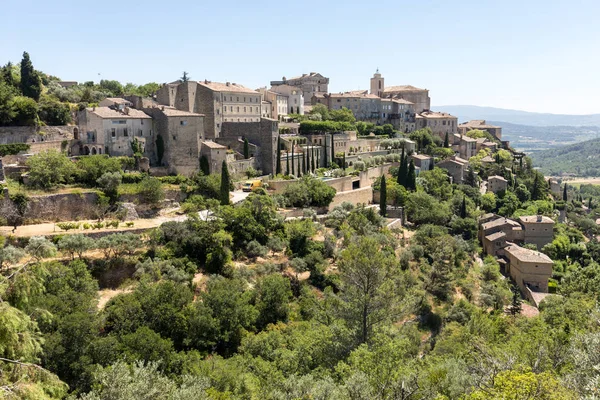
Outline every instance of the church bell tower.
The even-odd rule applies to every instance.
[[[384,79],[377,68],[376,72],[370,80],[370,94],[374,94],[378,96],[379,97],[383,97],[384,89],[385,88],[384,83]]]

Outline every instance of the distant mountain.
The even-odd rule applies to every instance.
[[[506,122],[516,124],[535,126],[600,126],[600,114],[577,115],[573,115],[542,113],[537,113],[518,110],[506,109],[490,107],[484,107],[468,105],[448,105],[444,106],[437,106],[431,107],[436,111],[440,111],[447,112],[458,117],[460,122],[476,119],[480,119]]]
[[[552,175],[575,174],[579,176],[591,176],[596,177],[600,176],[600,138],[594,139],[549,150],[540,151],[531,153],[534,165],[540,168],[545,175]]]

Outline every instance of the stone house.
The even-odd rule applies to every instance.
[[[455,156],[449,158],[438,163],[436,166],[445,170],[451,176],[454,183],[462,183],[466,175],[468,166],[468,162],[465,160]]]
[[[153,144],[155,140],[155,133],[153,129],[152,118],[142,111],[125,106],[118,105],[111,107],[100,107],[86,108],[78,113],[78,127],[80,132],[80,154],[86,155],[93,154],[109,154],[113,156],[133,156],[131,144],[134,138],[141,144],[144,155],[150,158],[154,153]]]
[[[277,93],[287,96],[288,109],[287,114],[295,114],[304,115],[304,107],[305,101],[302,89],[289,85],[284,84],[280,85],[272,86],[270,90]]]
[[[271,102],[262,100],[264,101],[261,102],[261,117],[264,118],[273,118],[272,113],[272,107],[273,107]]]
[[[271,107],[271,118],[276,119],[280,121],[288,115],[288,97],[287,95],[268,90],[266,88],[262,88],[258,90],[262,95],[264,100],[270,103]]]
[[[415,167],[419,168],[422,171],[426,171],[430,170],[433,166],[433,161],[434,163],[433,157],[427,155],[419,154],[413,154],[411,157],[414,163]]]
[[[200,157],[205,156],[207,157],[209,164],[210,173],[222,173],[222,162],[227,160],[227,147],[218,143],[209,140],[201,142]]]
[[[504,249],[504,254],[508,260],[507,272],[516,283],[523,293],[527,293],[529,289],[535,292],[548,293],[548,281],[552,274],[553,261],[546,255],[540,252],[520,247],[514,243],[510,243]]]
[[[185,111],[166,106],[146,108],[143,110],[153,118],[154,131],[156,135],[155,141],[162,141],[163,154],[159,154],[159,145],[153,146],[156,150],[155,156],[151,158],[152,162],[168,168],[169,173],[181,174],[189,176],[199,169],[199,158],[204,132],[204,116],[200,114]]]
[[[271,87],[283,85],[287,85],[296,87],[302,90],[304,98],[305,105],[310,105],[314,95],[328,93],[329,78],[325,77],[319,73],[315,72],[311,72],[308,74],[303,74],[300,76],[287,79],[284,76],[281,81],[270,81]]]
[[[223,122],[221,136],[214,141],[218,142],[227,143],[232,140],[239,140],[245,138],[252,144],[257,146],[258,151],[255,155],[258,168],[265,174],[275,173],[275,167],[277,148],[277,140],[279,133],[279,124],[276,119],[260,118],[258,122],[243,122],[231,121]]]
[[[430,128],[432,132],[442,139],[444,139],[446,134],[450,136],[456,132],[457,128],[457,117],[452,116],[451,114],[440,112],[427,111],[422,111],[416,114],[416,129]]]
[[[465,135],[454,134],[450,140],[454,139],[452,147],[456,152],[460,154],[460,158],[469,159],[477,154],[477,140],[469,137]]]
[[[461,123],[458,128],[459,133],[464,134],[469,131],[475,129],[482,130],[486,131],[499,140],[501,140],[502,136],[502,127],[498,126],[487,124],[485,120],[472,120],[467,122]]]
[[[500,176],[495,175],[493,176],[488,177],[488,182],[487,189],[492,192],[495,193],[506,190],[508,186],[508,181],[504,178]]]
[[[540,249],[547,244],[552,242],[554,234],[553,227],[554,229],[554,220],[548,217],[540,215],[534,216],[521,216],[518,221],[523,226],[525,234],[524,235],[524,241],[527,243],[531,243],[536,245],[538,249]]]
[[[489,236],[498,232],[503,232],[506,236],[506,240],[512,242],[535,244],[539,250],[545,245],[552,242],[554,222],[551,218],[543,216],[522,216],[517,221],[507,218],[493,215],[493,217],[479,220],[479,238],[485,250],[492,247],[489,242],[496,239]],[[496,247],[495,252],[486,251],[487,254],[498,255]]]
[[[413,104],[415,112],[419,113],[426,110],[430,110],[430,102],[429,91],[426,89],[422,89],[409,85],[395,86],[385,87],[385,80],[378,69],[370,80],[370,94],[372,94],[382,98],[401,99],[407,100]]]
[[[114,98],[108,97],[103,100],[99,102],[99,106],[102,107],[108,107],[115,108],[119,110],[123,110],[126,107],[132,107],[133,103],[130,101],[123,98]]]

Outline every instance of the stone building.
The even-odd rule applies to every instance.
[[[475,129],[482,130],[486,131],[499,140],[501,140],[502,136],[502,127],[498,126],[487,124],[485,120],[472,120],[458,125],[458,129],[459,133],[464,134],[469,131]]]
[[[281,81],[270,81],[271,86],[289,85],[300,88],[303,92],[305,105],[310,105],[314,95],[328,93],[329,78],[325,77],[319,73],[311,72],[311,73],[300,76],[287,79],[284,76]]]
[[[534,244],[540,249],[547,244],[552,242],[554,234],[553,227],[554,229],[554,220],[548,217],[540,215],[534,216],[521,216],[518,221],[523,226],[524,232],[524,242]]]
[[[209,140],[201,142],[200,157],[204,156],[208,159],[209,165],[209,170],[211,174],[216,173],[218,174],[222,172],[222,164],[227,158],[227,147],[218,143]]]
[[[121,110],[122,110],[126,107],[132,107],[133,103],[130,101],[123,98],[116,98],[108,97],[103,100],[99,102],[99,106],[102,107],[108,107],[115,108]]]
[[[274,119],[260,118],[259,122],[243,122],[231,121],[223,122],[221,137],[215,140],[217,142],[221,141],[225,142],[234,139],[238,140],[245,138],[251,143],[257,146],[259,152],[255,156],[259,167],[264,174],[274,173],[277,148],[277,140],[279,133],[279,128],[278,121]]]
[[[230,122],[247,123],[251,122],[260,123],[262,99],[260,93],[238,84],[228,82],[222,83],[205,80],[200,82],[189,81],[176,84],[174,83],[162,86],[157,93],[157,101],[162,104],[172,106],[180,110],[201,114],[205,115],[204,126],[204,139],[214,139],[220,136],[223,123]]]
[[[277,92],[268,90],[265,88],[261,88],[257,91],[262,94],[264,101],[270,102],[271,108],[271,118],[276,119],[280,121],[284,119],[288,114],[289,107],[288,102],[288,96]]]
[[[199,158],[204,131],[204,116],[200,114],[179,110],[172,107],[161,106],[159,107],[144,108],[144,112],[151,116],[153,120],[154,131],[156,134],[155,142],[161,142],[163,143],[152,147],[156,149],[156,154],[150,158],[152,162],[162,166],[166,166],[170,173],[181,174],[189,176],[199,169]],[[163,151],[161,155],[159,149],[162,145]]]
[[[264,118],[273,118],[272,113],[272,103],[268,101],[263,100],[261,103],[261,117]]]
[[[436,166],[445,170],[452,178],[453,182],[458,184],[462,183],[466,175],[468,166],[468,161],[458,157],[454,156],[449,158],[438,163]]]
[[[372,94],[382,98],[401,99],[406,100],[414,104],[414,108],[417,113],[430,110],[430,102],[429,91],[426,89],[421,89],[410,85],[406,85],[385,87],[385,80],[378,70],[376,72],[370,80],[370,94]]]
[[[511,242],[535,244],[539,250],[545,245],[552,242],[553,238],[553,230],[554,222],[551,218],[543,216],[522,216],[516,221],[512,219],[497,216],[492,214],[493,218],[479,219],[479,238],[485,250],[491,246],[488,242],[494,240],[489,236],[498,232],[503,232],[506,236],[506,240]],[[487,254],[496,255],[498,253],[491,253],[486,250]]]
[[[457,117],[451,115],[451,114],[441,112],[425,111],[417,112],[416,119],[416,125],[417,129],[430,128],[434,134],[438,135],[443,140],[446,134],[452,136],[457,130]]]
[[[506,190],[508,186],[508,181],[504,178],[500,176],[495,175],[488,177],[487,183],[488,181],[487,187],[488,191],[495,193]]]
[[[548,282],[552,274],[553,261],[546,255],[540,252],[524,248],[510,242],[509,245],[503,249],[506,257],[508,259],[507,272],[516,283],[523,293],[527,293],[528,289],[537,292],[548,293]]]
[[[477,140],[464,135],[455,134],[450,137],[451,142],[453,140],[453,144],[452,146],[453,150],[459,154],[461,158],[469,159],[477,154]]]
[[[303,93],[301,89],[297,87],[283,84],[283,85],[272,86],[271,91],[287,96],[288,109],[287,114],[295,114],[304,115],[304,109],[305,101]]]
[[[433,157],[427,155],[419,154],[413,154],[411,157],[414,163],[415,167],[419,168],[422,171],[426,171],[430,170],[433,166],[433,161],[434,163]]]
[[[152,118],[142,111],[118,104],[112,107],[100,107],[86,108],[78,113],[78,126],[80,133],[80,154],[86,155],[93,154],[109,154],[113,156],[133,156],[132,142],[135,137],[143,148],[144,155],[150,158],[154,152],[153,144],[155,140],[155,133],[153,129]]]

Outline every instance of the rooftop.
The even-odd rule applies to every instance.
[[[413,154],[412,157],[415,158],[422,160],[428,160],[432,158],[431,156],[419,154]]]
[[[395,99],[391,100],[396,103],[401,104],[414,105],[414,103],[407,100],[400,98]]]
[[[520,226],[517,222],[507,218],[501,217],[494,220],[482,224],[482,230],[485,231],[491,228],[498,227],[504,225],[510,225],[516,227],[520,227]]]
[[[227,83],[214,82],[205,80],[206,81],[199,81],[198,84],[207,88],[214,91],[221,92],[242,92],[247,93],[258,94],[258,92],[244,86],[235,83],[231,83],[227,82]]]
[[[93,108],[87,108],[87,111],[96,115],[101,118],[110,119],[150,119],[152,118],[142,111],[136,109],[130,108],[126,108],[122,111],[116,110],[112,108],[108,107],[97,107]]]
[[[112,102],[116,104],[125,104],[123,105],[131,104],[131,102],[123,98],[109,97],[108,96],[105,100]]]
[[[505,232],[499,231],[501,232],[498,232],[485,236],[485,240],[486,239],[490,241],[494,241],[502,238],[507,236],[506,235]]]
[[[495,162],[494,158],[492,158],[492,157],[488,155],[481,159],[481,162],[493,162],[491,163]]]
[[[519,221],[526,223],[549,223],[554,224],[554,220],[546,216],[540,215],[537,215],[533,216],[523,216],[519,217]]]
[[[495,126],[487,124],[485,120],[472,120],[459,124],[459,127],[467,127],[475,129],[484,128],[482,129],[489,128],[502,128],[499,126]]]
[[[552,264],[554,262],[548,256],[540,252],[524,248],[519,246],[515,244],[511,244],[503,250],[520,261],[526,262],[543,263],[548,263]]]
[[[225,146],[212,141],[203,141],[201,145],[206,146],[211,149],[226,149],[226,147]]]
[[[505,178],[497,175],[493,175],[495,176],[490,176],[488,177],[488,181],[491,180],[499,180],[504,182],[508,182]]]
[[[181,110],[179,110],[173,107],[161,106],[161,111],[162,111],[164,115],[171,117],[185,117],[189,116],[192,117],[205,116],[202,114],[194,113]]]
[[[452,115],[448,113],[440,112],[428,111],[424,111],[416,115],[425,118],[457,118]]]
[[[400,85],[398,86],[393,86],[385,87],[384,89],[384,93],[391,92],[398,92],[402,91],[406,92],[409,91],[414,92],[423,91],[427,91],[427,89],[423,89],[415,87],[411,85]]]

